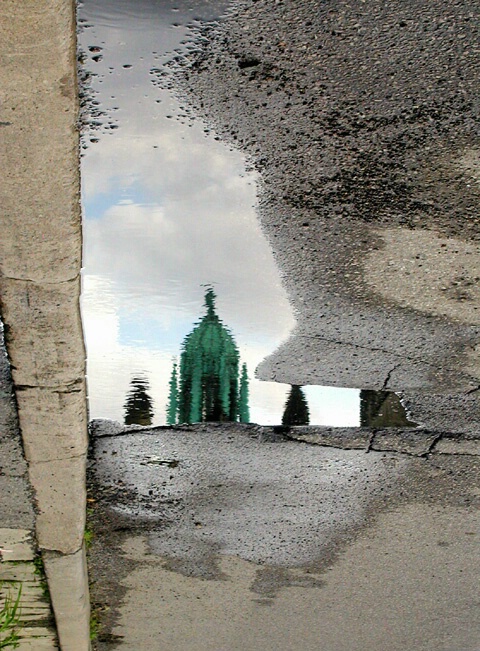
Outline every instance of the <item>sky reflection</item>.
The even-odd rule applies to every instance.
[[[186,36],[189,29],[171,23],[184,24],[203,11],[207,19],[216,15],[212,2],[196,3],[195,10],[179,9],[178,4],[145,2],[104,2],[88,0],[79,12],[89,25],[79,36],[80,46],[88,56],[85,66],[96,74],[90,84],[107,116],[101,129],[91,137],[100,141],[85,148],[82,163],[84,219],[84,264],[82,308],[87,346],[90,416],[123,420],[123,406],[132,376],[142,373],[148,377],[154,402],[155,424],[164,424],[172,357],[178,355],[182,340],[203,312],[204,285],[214,286],[219,314],[234,334],[243,360],[249,365],[251,420],[262,424],[279,423],[289,386],[253,380],[254,368],[287,337],[294,325],[294,318],[269,247],[256,218],[255,173],[246,170],[244,157],[218,140],[199,119],[192,122],[169,91],[153,86],[151,68],[159,68]],[[310,387],[305,391],[309,397],[312,423],[358,425],[358,391]]]

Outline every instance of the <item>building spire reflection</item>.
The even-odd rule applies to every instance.
[[[229,421],[249,422],[248,393],[248,376],[246,364],[242,365],[241,376],[239,369],[240,356],[234,337],[218,317],[215,304],[216,296],[212,288],[208,288],[205,295],[206,314],[183,341],[179,370],[174,362],[170,383],[169,401],[167,407],[167,423],[171,425],[177,423],[190,423],[206,421],[224,422]]]

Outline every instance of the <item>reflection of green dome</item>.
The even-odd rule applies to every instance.
[[[185,339],[183,343],[180,364],[179,422],[216,421],[233,421],[237,420],[238,402],[239,353],[233,337],[221,321],[215,311],[215,295],[212,289],[208,289],[205,296],[206,315]]]

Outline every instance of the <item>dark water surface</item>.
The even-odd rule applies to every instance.
[[[79,7],[81,75],[92,74],[86,81],[90,127],[84,133],[82,162],[84,225],[83,317],[87,343],[90,416],[124,420],[126,404],[134,421],[136,410],[144,408],[145,424],[166,422],[173,362],[180,363],[181,343],[203,315],[206,286],[214,289],[218,316],[231,333],[238,348],[239,366],[248,365],[250,420],[263,424],[280,424],[291,386],[254,379],[255,367],[287,337],[296,323],[272,255],[255,215],[256,177],[241,153],[223,143],[175,97],[168,65],[175,57],[192,57],[199,46],[197,28],[201,23],[215,21],[227,8],[228,2],[121,1],[88,0]],[[359,390],[312,386],[301,389],[308,404],[310,424],[355,426],[361,423]],[[135,384],[140,381],[148,402],[135,406]]]

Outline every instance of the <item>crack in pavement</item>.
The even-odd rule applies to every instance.
[[[466,391],[464,395],[470,395],[480,390],[480,385],[478,385],[470,390]]]
[[[408,362],[419,363],[432,368],[433,369],[441,370],[445,368],[453,372],[459,372],[453,367],[441,367],[420,357],[415,357],[397,353],[383,348],[377,347],[363,346],[357,343],[333,339],[319,335],[310,335],[299,333],[296,337],[300,339],[302,338],[316,340],[338,345],[350,347],[371,352],[378,352],[398,358],[402,360],[395,368],[400,367],[405,361]],[[480,389],[480,384],[474,391]],[[293,332],[291,336],[295,336]]]
[[[480,439],[467,439],[463,437],[453,437],[449,436],[444,433],[439,433],[434,436],[433,440],[426,444],[426,449],[416,452],[407,450],[397,445],[391,440],[391,447],[387,448],[383,447],[379,448],[375,446],[378,435],[381,431],[377,429],[372,432],[366,445],[360,445],[356,446],[346,445],[342,446],[338,439],[331,443],[326,441],[317,442],[311,439],[309,440],[304,439],[300,436],[295,436],[285,431],[284,434],[289,440],[298,441],[310,445],[316,445],[320,447],[331,447],[344,450],[356,449],[357,450],[363,450],[367,453],[374,452],[393,452],[408,456],[419,458],[428,458],[432,455],[453,456],[480,456]],[[467,440],[473,444],[478,443],[478,451],[474,452],[436,452],[435,448],[440,441],[450,441],[453,445],[455,441],[463,442]],[[392,428],[392,434],[398,433]],[[325,433],[326,439],[329,435]],[[312,434],[317,433],[312,430]],[[377,442],[380,443],[380,438]]]
[[[44,464],[48,464],[52,462],[60,462],[77,459],[85,458],[88,454],[85,452],[81,452],[83,453],[57,458],[53,458],[51,457],[47,459],[43,460],[39,459],[40,460],[27,460],[28,464],[37,465]]]
[[[387,389],[392,373],[394,373],[396,369],[400,367],[402,363],[401,362],[396,365],[388,372],[385,380],[382,386],[382,389],[380,390],[384,391]]]
[[[1,279],[11,280],[21,282],[30,283],[39,286],[55,287],[57,285],[66,284],[76,282],[80,278],[80,274],[78,272],[76,275],[66,279],[53,282],[43,281],[34,280],[30,278],[25,278],[12,276],[5,274],[0,274]]]
[[[367,453],[371,452],[377,430],[376,429],[372,431],[372,432],[367,445],[366,452]]]
[[[33,389],[48,390],[54,393],[67,393],[65,394],[74,393],[81,393],[83,386],[83,378],[79,378],[67,384],[57,385],[29,384],[16,384],[14,388],[18,391],[24,391]]]

